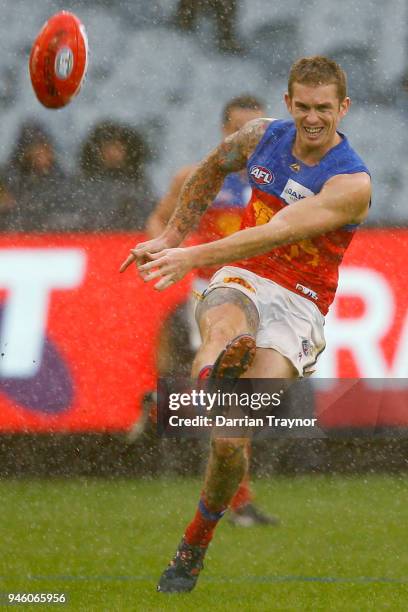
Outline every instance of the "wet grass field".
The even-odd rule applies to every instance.
[[[199,481],[179,478],[170,480],[5,480],[0,482],[2,506],[0,564],[2,603],[6,603],[6,593],[64,593],[69,601],[65,604],[18,604],[17,609],[66,609],[90,611],[210,610],[235,611],[375,611],[379,610],[404,611],[408,610],[408,484],[405,476],[370,475],[350,478],[314,476],[255,481],[258,505],[281,518],[280,527],[244,529],[233,527],[224,518],[207,556],[205,569],[194,592],[183,595],[166,595],[155,592],[156,580],[172,555],[185,526],[194,511],[200,486]]]

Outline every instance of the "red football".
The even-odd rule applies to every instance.
[[[80,89],[86,73],[88,56],[88,46],[85,28],[79,19],[70,12],[62,11],[53,16],[46,22],[35,40],[31,51],[29,65],[31,81],[38,100],[47,108],[60,108],[66,105],[76,96]]]

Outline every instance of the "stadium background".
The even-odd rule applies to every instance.
[[[192,475],[202,468],[202,447],[189,442],[157,441],[142,437],[129,446],[125,434],[140,414],[142,396],[155,382],[155,343],[161,322],[188,293],[189,280],[159,298],[133,275],[118,276],[117,270],[127,251],[141,236],[139,223],[125,229],[107,225],[81,228],[81,222],[57,221],[59,205],[64,213],[64,197],[73,199],[81,146],[99,120],[114,120],[131,125],[145,138],[150,150],[146,173],[156,199],[164,193],[173,174],[183,165],[199,159],[218,142],[220,109],[232,96],[251,91],[266,100],[270,116],[286,117],[282,99],[288,69],[294,58],[319,52],[339,61],[347,71],[353,106],[342,127],[372,172],[374,192],[369,220],[356,240],[342,270],[339,294],[327,324],[328,349],[318,374],[332,379],[338,376],[399,379],[390,389],[404,394],[397,401],[388,399],[370,416],[363,401],[359,412],[337,413],[329,426],[354,434],[345,439],[261,441],[254,450],[254,472],[261,476],[338,471],[347,473],[400,472],[406,469],[408,411],[404,393],[408,367],[408,295],[405,266],[408,253],[407,162],[406,126],[408,87],[407,8],[406,0],[354,2],[240,0],[237,5],[234,36],[241,49],[219,51],[214,16],[201,13],[191,33],[174,26],[177,0],[110,2],[102,0],[50,1],[2,0],[0,16],[0,95],[2,180],[7,184],[7,164],[24,121],[39,120],[51,131],[67,181],[55,193],[54,220],[33,232],[3,229],[0,238],[1,359],[0,364],[0,471],[1,477],[124,475],[128,477]],[[86,26],[91,50],[88,76],[78,99],[61,112],[47,111],[37,103],[29,82],[27,63],[32,40],[47,17],[60,9],[74,10]],[[79,219],[86,217],[86,192],[78,200]],[[270,480],[259,482],[266,499]],[[384,479],[384,496],[392,480]]]

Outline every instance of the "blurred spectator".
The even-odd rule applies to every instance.
[[[145,174],[145,169],[149,156],[147,144],[140,133],[129,126],[109,121],[104,121],[96,125],[88,138],[83,144],[80,156],[80,172],[76,205],[81,217],[79,229],[91,231],[96,230],[112,231],[117,230],[142,230],[155,202]]]
[[[235,31],[236,25],[236,0],[179,0],[175,21],[177,27],[185,31],[192,31],[194,27],[197,16],[200,11],[211,11],[215,17],[218,49],[222,52],[229,53],[239,53],[244,50],[236,37]]]
[[[4,172],[6,189],[15,200],[15,204],[11,207],[4,220],[4,229],[10,231],[51,231],[60,227],[59,212],[64,208],[66,197],[66,178],[56,158],[55,146],[51,136],[43,125],[37,121],[29,120],[22,125],[16,145],[6,166]]]

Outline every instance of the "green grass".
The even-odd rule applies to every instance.
[[[408,611],[408,486],[404,477],[370,476],[349,478],[337,477],[281,478],[257,481],[255,485],[258,504],[281,517],[280,528],[233,529],[225,520],[220,526],[208,555],[205,569],[194,592],[187,595],[163,595],[155,592],[156,580],[172,554],[186,524],[194,511],[200,486],[198,481],[181,479],[145,481],[117,480],[0,481],[0,493],[2,502],[0,574],[0,591],[67,593],[69,600],[68,606],[17,606],[17,609],[68,609],[90,611],[210,610],[215,611],[355,611]]]

